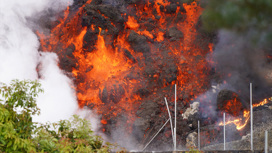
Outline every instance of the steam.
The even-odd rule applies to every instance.
[[[126,135],[127,131],[128,130],[124,127],[126,127],[125,125],[121,126],[123,125],[119,126],[113,130],[111,130],[112,134],[111,133],[111,138],[114,144],[115,143],[120,144],[126,148],[126,149],[131,151],[139,149],[139,145],[137,141],[134,136]],[[125,140],[124,138],[125,136]]]
[[[43,121],[47,121],[56,122],[60,120],[61,119],[69,119],[69,117],[74,114],[78,107],[75,94],[73,90],[71,87],[72,83],[67,76],[64,75],[58,67],[57,64],[57,58],[56,54],[50,53],[43,53],[40,58],[42,67],[40,71],[42,80],[41,78],[40,81],[42,85],[42,86],[45,90],[44,94],[40,94],[38,98],[38,104],[41,109],[41,113],[40,116],[33,118],[35,119]]]
[[[39,44],[38,38],[30,27],[34,27],[36,25],[30,25],[30,19],[39,13],[40,13],[49,9],[55,11],[59,11],[65,8],[70,3],[71,5],[71,0],[63,0],[59,1],[49,0],[0,0],[0,62],[0,81],[8,84],[11,80],[16,79],[22,80],[26,79],[35,80],[39,79],[45,92],[39,95],[37,100],[38,106],[41,110],[41,116],[34,116],[34,121],[43,122],[51,121],[51,122],[70,118],[78,109],[75,92],[71,87],[72,83],[67,76],[64,75],[62,71],[58,67],[58,59],[55,53],[43,53],[41,54],[38,52]],[[35,68],[39,67],[39,75]]]

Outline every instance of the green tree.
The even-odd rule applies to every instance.
[[[91,126],[90,122],[75,115],[74,115],[71,121],[67,120],[62,120],[57,123],[43,125],[37,128],[36,132],[37,136],[34,139],[35,144],[36,148],[39,152],[99,152],[109,152],[110,148],[112,145],[108,143],[105,145],[103,145],[103,141],[101,137],[93,135],[93,131],[91,130]]]
[[[41,86],[38,82],[34,81],[23,81],[13,80],[9,86],[5,84],[1,84],[0,93],[2,99],[0,99],[1,102],[0,107],[0,150],[7,152],[29,152],[35,150],[35,147],[31,139],[32,132],[36,126],[32,121],[32,115],[39,114],[39,109],[37,108],[36,99],[39,92],[42,92]]]
[[[102,138],[93,134],[90,122],[77,116],[73,116],[72,120],[62,120],[57,123],[39,124],[32,122],[32,115],[39,115],[39,110],[36,103],[36,99],[39,93],[43,91],[40,84],[36,81],[21,81],[15,80],[9,85],[1,83],[0,86],[0,152],[52,152],[56,153],[61,152],[108,152],[114,145],[107,143],[104,144]]]

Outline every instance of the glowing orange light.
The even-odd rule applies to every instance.
[[[232,119],[234,120],[230,119],[230,120],[225,122],[225,125],[231,124],[232,123],[236,125],[236,129],[239,130],[243,129],[247,124],[249,120],[250,116],[250,111],[246,110],[243,113],[243,118],[241,117],[242,118]],[[271,98],[267,99],[265,99],[257,104],[253,104],[253,108],[256,107],[262,106],[268,103],[268,100],[271,101]],[[224,125],[222,121],[221,123],[220,121],[219,126],[223,126]]]
[[[133,29],[137,29],[139,26],[140,25],[136,22],[138,21],[133,18],[135,17],[129,16],[128,17],[128,21],[126,23],[129,28]]]

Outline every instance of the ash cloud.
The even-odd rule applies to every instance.
[[[37,100],[38,107],[41,109],[41,116],[34,116],[34,121],[39,122],[53,122],[62,119],[67,119],[76,113],[81,114],[77,104],[77,101],[74,89],[72,87],[72,81],[58,68],[58,58],[56,54],[52,53],[39,53],[38,49],[39,47],[39,41],[34,31],[34,27],[42,27],[37,25],[32,21],[39,17],[44,12],[51,10],[54,12],[60,11],[66,8],[68,4],[72,4],[72,0],[63,0],[59,1],[47,0],[10,0],[8,1],[0,0],[0,62],[0,82],[8,83],[14,79],[25,80],[23,79],[35,80],[39,80],[45,92],[40,94]],[[36,71],[38,67],[39,72]]]

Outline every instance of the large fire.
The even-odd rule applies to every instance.
[[[107,126],[111,124],[116,125],[120,118],[125,122],[127,129],[132,130],[133,125],[138,118],[137,113],[141,104],[159,95],[168,96],[173,84],[177,84],[179,101],[183,101],[184,105],[195,99],[200,95],[208,90],[210,82],[210,74],[211,70],[209,64],[214,61],[207,61],[206,55],[213,52],[213,45],[211,42],[204,40],[198,30],[199,18],[203,10],[197,2],[187,3],[177,5],[165,0],[149,0],[139,3],[134,3],[126,5],[126,11],[120,12],[120,16],[111,12],[107,6],[97,4],[93,4],[92,0],[85,0],[83,4],[76,7],[71,6],[66,9],[58,20],[54,23],[49,35],[41,32],[37,32],[40,38],[41,46],[42,51],[54,52],[58,54],[60,61],[59,65],[74,81],[74,86],[78,101],[80,107],[87,107],[95,111],[102,117],[101,120],[103,131],[108,131]],[[249,121],[250,116],[250,112],[243,107],[238,95],[234,95],[235,98],[225,101],[222,109],[234,117],[227,116],[226,125],[230,124],[234,124],[238,130],[243,129]],[[263,101],[252,106],[257,107],[266,104],[270,99],[266,99]],[[147,127],[145,131],[147,135],[153,128]],[[160,108],[161,112],[166,108]],[[169,101],[174,101],[170,97]],[[218,123],[222,126],[223,122]]]
[[[145,95],[141,95],[137,91],[144,87],[156,94],[157,88],[164,88],[175,83],[178,84],[178,92],[188,96],[183,98],[184,102],[188,102],[207,90],[206,86],[209,84],[207,74],[209,71],[208,63],[205,58],[206,54],[212,51],[212,44],[202,44],[196,43],[197,32],[196,25],[203,9],[195,2],[188,4],[185,3],[173,9],[168,10],[171,4],[166,0],[161,0],[147,1],[146,3],[127,5],[127,13],[121,14],[124,21],[122,30],[118,31],[118,35],[110,35],[110,29],[106,28],[102,25],[93,24],[88,26],[82,24],[82,18],[90,13],[85,11],[85,7],[93,2],[89,0],[75,11],[70,11],[69,6],[60,19],[59,22],[51,31],[50,35],[39,33],[42,51],[56,52],[61,60],[67,53],[67,47],[73,51],[67,55],[75,60],[75,64],[68,68],[64,66],[62,68],[71,72],[73,78],[75,78],[75,89],[77,93],[78,102],[81,107],[87,106],[102,115],[101,124],[107,124],[111,118],[123,115],[126,119],[129,126],[136,119],[135,114]],[[176,70],[172,71],[177,76],[172,79],[162,78],[167,62],[164,61],[166,57],[171,58],[171,62],[175,62]],[[106,19],[111,18],[101,11],[97,10],[100,15],[99,18]],[[149,69],[155,70],[153,74],[146,76],[145,72]],[[113,29],[119,27],[113,21],[109,24]],[[152,80],[156,85],[150,86],[147,80]],[[139,49],[135,49],[139,43],[144,43]],[[91,33],[91,39],[87,36]],[[149,63],[149,59],[153,61]]]

